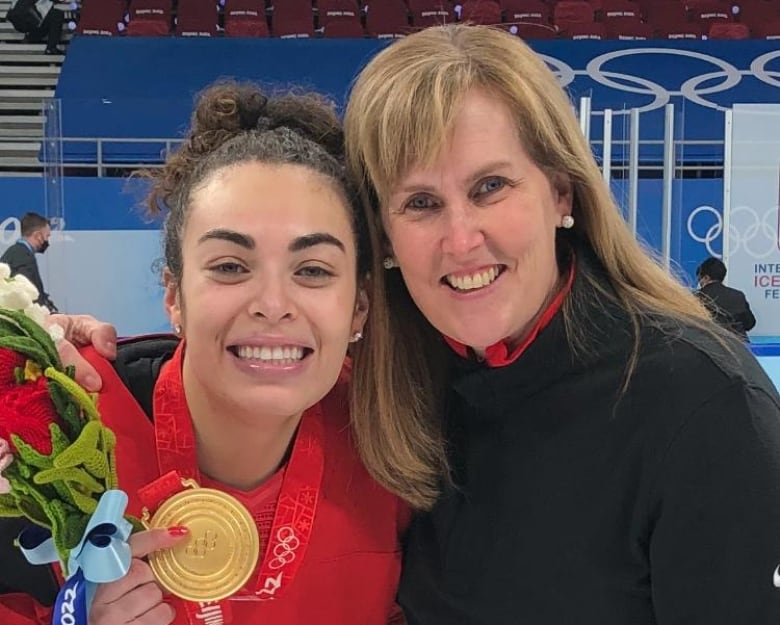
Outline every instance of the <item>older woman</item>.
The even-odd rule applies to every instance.
[[[542,60],[517,38],[488,28],[453,26],[422,31],[386,48],[364,68],[353,87],[345,119],[349,161],[357,180],[362,181],[387,239],[387,289],[395,319],[404,319],[403,333],[415,332],[405,311],[416,306],[451,348],[444,418],[451,475],[433,509],[415,520],[407,543],[400,596],[409,624],[657,624],[772,623],[780,619],[780,496],[780,398],[748,350],[715,327],[697,301],[646,255],[627,229],[579,129],[570,102]],[[434,346],[396,342],[393,349],[433,353]]]

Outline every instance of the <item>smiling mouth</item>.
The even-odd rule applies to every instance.
[[[498,279],[506,269],[506,265],[499,264],[475,273],[467,275],[461,275],[449,274],[443,277],[441,282],[453,290],[459,293],[464,293],[478,290],[490,285]]]
[[[271,365],[287,365],[296,363],[301,361],[313,353],[312,349],[300,346],[258,346],[234,345],[227,348],[234,356],[243,361],[268,364]]]

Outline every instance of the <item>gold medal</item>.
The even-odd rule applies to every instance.
[[[149,529],[186,526],[190,536],[172,548],[149,555],[149,563],[160,585],[175,595],[189,601],[200,602],[216,601],[232,595],[244,586],[255,569],[259,557],[260,545],[259,536],[254,520],[244,506],[232,496],[214,489],[198,487],[193,480],[182,480],[183,484],[193,487],[174,495],[160,506],[151,519],[145,522]]]

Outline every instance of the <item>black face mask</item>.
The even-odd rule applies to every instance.
[[[48,249],[50,244],[48,240],[44,240],[41,244],[37,252],[42,254]]]

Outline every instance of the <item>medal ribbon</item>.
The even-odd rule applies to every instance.
[[[302,417],[285,472],[268,541],[254,589],[246,589],[229,598],[231,601],[264,600],[278,599],[292,582],[303,561],[310,540],[320,496],[324,466],[324,428],[321,408],[319,404],[306,411]],[[151,484],[140,493],[143,499],[154,508],[165,498],[182,489],[180,478],[191,478],[200,483],[201,477],[198,467],[195,434],[184,394],[181,373],[183,342],[162,371],[154,392],[154,420],[157,457],[161,478]],[[193,609],[197,612],[204,606],[187,606],[191,622],[195,622]]]

